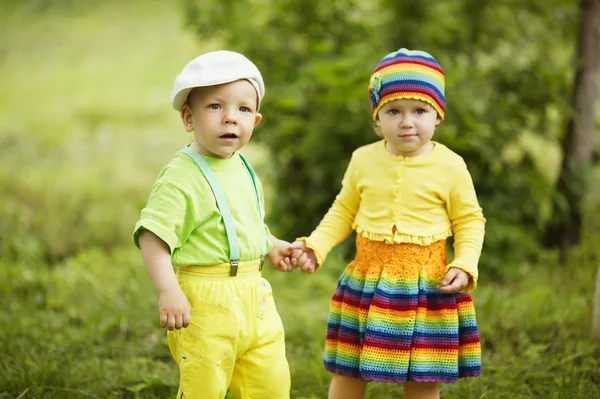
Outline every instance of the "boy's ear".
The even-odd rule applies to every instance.
[[[436,121],[436,125],[435,125],[436,127],[440,125],[439,124],[443,121],[442,120],[439,114],[438,113]]]
[[[193,122],[192,113],[191,109],[187,103],[182,106],[180,113],[180,116],[184,125],[185,131],[190,132],[194,131],[194,127]]]
[[[254,128],[262,119],[262,114],[258,113],[256,113],[255,116]]]

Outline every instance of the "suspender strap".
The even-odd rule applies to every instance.
[[[257,184],[257,180],[258,180],[254,171],[245,157],[239,152],[240,157],[246,168],[251,178],[253,185],[255,194],[255,198],[258,212],[262,225],[261,224],[262,229],[261,252],[261,259],[264,259],[267,251],[267,244],[266,229],[264,223],[264,217],[261,205],[259,193]]]
[[[196,164],[204,175],[210,186],[216,200],[217,206],[222,216],[224,222],[226,233],[229,243],[230,254],[229,258],[231,266],[231,270],[230,275],[236,275],[238,264],[240,257],[240,253],[236,230],[234,222],[224,194],[210,167],[207,162],[198,152],[191,148],[187,147],[180,151],[190,157]]]
[[[230,251],[229,259],[230,263],[230,276],[236,276],[240,257],[240,251],[235,224],[224,194],[215,176],[206,160],[195,150],[189,147],[185,147],[180,152],[190,157],[196,164],[205,177],[211,188],[224,223]],[[246,159],[240,154],[243,163],[251,178],[253,185],[257,207],[262,224],[261,267],[266,251],[266,234],[260,202],[260,198],[258,192],[256,175]]]

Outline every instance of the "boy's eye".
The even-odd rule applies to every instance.
[[[424,109],[417,109],[415,112],[420,115],[425,113],[427,111]]]
[[[396,109],[392,109],[388,112],[392,115],[396,115],[400,112]]]
[[[209,107],[209,108],[214,109],[219,109],[220,107],[220,105],[215,103],[214,104],[210,104]]]

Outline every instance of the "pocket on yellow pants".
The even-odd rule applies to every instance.
[[[235,354],[237,345],[240,323],[239,319],[231,312],[214,304],[200,302],[195,304],[191,312],[191,320],[190,324],[187,328],[179,330],[179,337],[178,341],[180,361],[192,362],[200,360],[216,364],[220,364],[223,360],[227,359]]]
[[[260,281],[261,285],[260,306],[258,316],[260,318],[264,318],[265,314],[274,306],[274,302],[273,297],[272,288],[269,282],[265,279],[261,277]]]

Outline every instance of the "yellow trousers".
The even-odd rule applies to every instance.
[[[191,324],[186,328],[167,332],[170,352],[180,367],[180,383],[177,399],[223,399],[229,389],[237,399],[288,399],[290,392],[290,373],[286,357],[283,326],[272,296],[271,286],[260,274],[257,262],[240,263],[237,277],[229,277],[229,265],[188,267],[177,269],[178,280],[191,305]]]

